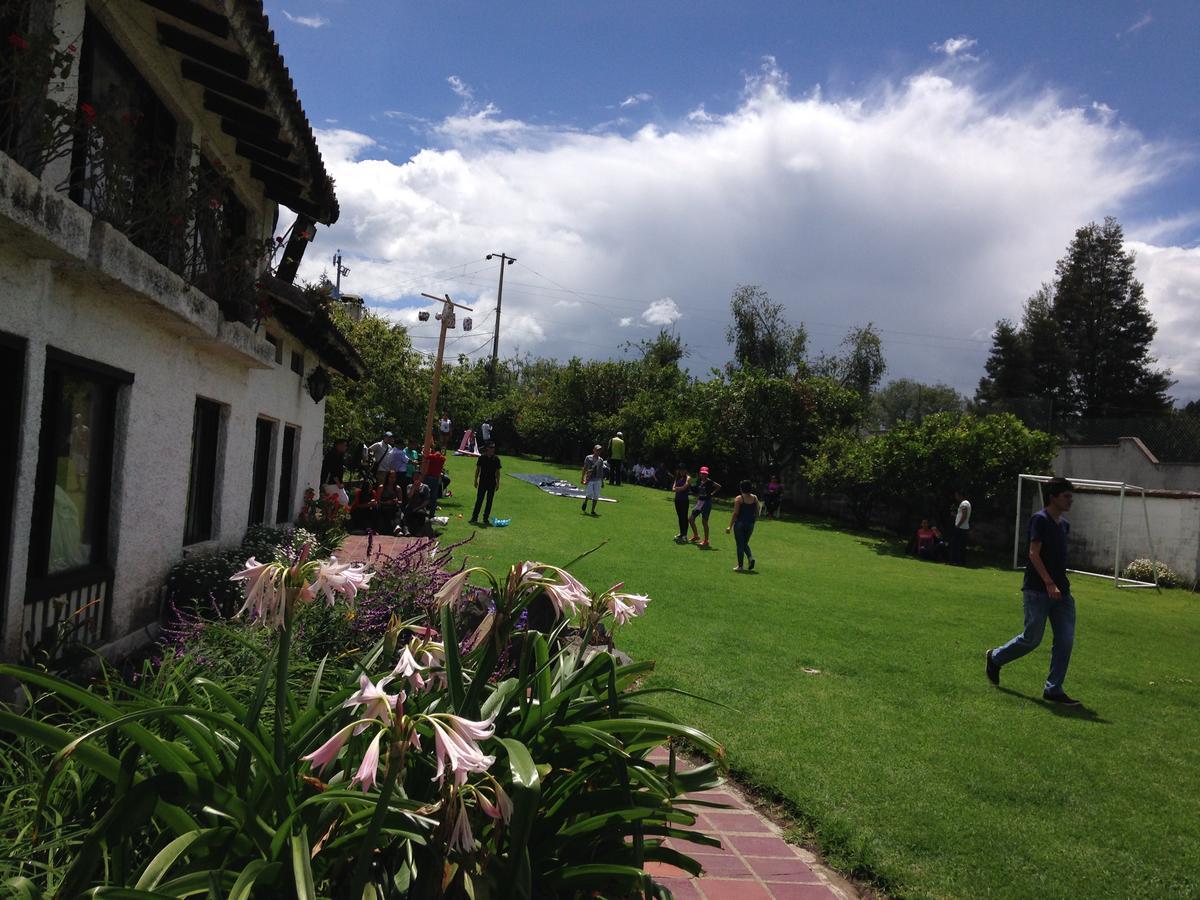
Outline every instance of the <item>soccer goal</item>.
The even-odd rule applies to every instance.
[[[1104,492],[1118,495],[1116,535],[1112,575],[1069,568],[1070,572],[1103,578],[1111,578],[1118,589],[1153,588],[1159,590],[1157,566],[1152,566],[1154,582],[1148,582],[1122,577],[1122,534],[1126,494],[1140,494],[1151,561],[1156,559],[1145,488],[1127,483],[1068,477],[1068,481],[1078,488],[1095,488]],[[1022,501],[1026,482],[1037,485],[1039,505],[1044,507],[1043,485],[1051,480],[1051,476],[1020,474],[1018,478],[1013,553],[1013,569],[1020,569],[1019,554],[1022,537],[1023,513]]]

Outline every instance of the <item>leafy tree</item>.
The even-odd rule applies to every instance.
[[[879,462],[882,443],[880,436],[865,436],[854,430],[843,429],[828,432],[804,464],[802,473],[811,490],[819,494],[845,496],[848,502],[851,515],[857,525],[864,528],[870,524],[875,509],[884,492],[885,485],[879,474],[880,470]]]
[[[1167,393],[1172,383],[1169,371],[1156,369],[1149,349],[1156,330],[1141,284],[1134,277],[1134,256],[1124,249],[1123,231],[1116,220],[1110,216],[1101,224],[1092,223],[1077,230],[1065,256],[1057,262],[1055,284],[1044,286],[1027,301],[1019,331],[1002,319],[994,333],[992,350],[976,398],[985,408],[993,408],[1006,397],[1037,396],[1053,403],[1057,417],[1092,417],[1163,413],[1171,406]]]
[[[881,380],[886,368],[881,339],[872,322],[865,326],[851,328],[842,342],[840,353],[833,355],[823,355],[811,366],[814,372],[834,379],[844,386],[852,389],[865,401]]]
[[[920,422],[927,415],[945,411],[960,412],[965,409],[966,401],[955,389],[944,384],[929,385],[908,379],[895,379],[872,395],[868,421],[873,426],[887,428],[904,421]]]
[[[731,373],[737,370],[756,370],[770,377],[782,377],[804,370],[807,335],[803,325],[792,325],[785,318],[783,304],[772,301],[766,291],[757,285],[740,285],[734,291],[730,303],[733,322],[727,329],[725,336],[734,349],[734,360],[725,367]]]
[[[850,430],[831,431],[823,439],[803,470],[815,491],[845,495],[857,524],[866,525],[881,506],[887,505],[889,522],[898,529],[908,529],[920,517],[938,518],[938,510],[948,506],[953,490],[961,487],[981,509],[1002,506],[1018,472],[1046,471],[1056,450],[1057,440],[1042,432],[1030,430],[1011,414],[976,415],[946,412],[929,415],[919,422],[902,422],[884,434],[866,436]]]
[[[347,436],[353,441],[372,442],[386,429],[408,437],[423,434],[431,374],[422,368],[422,357],[413,348],[405,328],[368,312],[358,321],[352,320],[334,304],[332,314],[366,364],[366,375],[357,382],[334,374],[330,391],[326,399],[325,434],[327,441],[334,436]]]

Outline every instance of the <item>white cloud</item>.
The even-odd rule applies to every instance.
[[[464,102],[469,103],[473,102],[474,98],[474,92],[470,85],[466,84],[458,75],[449,75],[447,80],[454,94],[461,98]]]
[[[329,20],[319,15],[313,16],[307,16],[301,15],[297,16],[293,15],[285,9],[283,12],[285,17],[291,22],[306,27],[316,29],[329,24]]]
[[[622,328],[627,328],[631,326],[633,322],[633,317],[621,317],[618,321],[618,325]]]
[[[1186,400],[1200,399],[1200,355],[1195,351],[1200,345],[1200,269],[1200,247],[1156,246],[1137,241],[1127,241],[1127,248],[1136,255],[1136,274],[1144,285],[1158,329],[1153,349],[1160,363],[1171,367],[1178,384],[1172,392],[1178,399]]]
[[[620,103],[619,107],[623,109],[632,107],[648,101],[652,99],[652,95],[646,92],[640,92],[629,96]]]
[[[682,313],[674,300],[669,297],[663,297],[650,304],[641,314],[642,321],[649,325],[670,326],[682,317]]]
[[[695,123],[710,123],[718,120],[717,118],[707,112],[703,103],[687,114],[688,121]]]
[[[930,49],[935,52],[943,54],[952,59],[978,60],[976,56],[967,52],[977,45],[978,41],[965,35],[959,35],[931,45]]]
[[[1125,36],[1139,31],[1154,21],[1152,14],[1147,11],[1143,16],[1123,31],[1116,34],[1118,40]]]
[[[498,268],[482,257],[502,250],[519,258],[505,273],[501,350],[519,347],[557,358],[611,356],[632,327],[684,308],[674,326],[692,351],[688,364],[699,374],[729,359],[724,334],[731,291],[740,283],[759,283],[809,330],[812,352],[835,350],[849,326],[872,320],[881,330],[891,376],[946,382],[971,393],[981,374],[995,320],[1019,316],[1022,302],[1047,279],[1079,226],[1110,214],[1132,219],[1148,188],[1160,182],[1183,157],[1174,147],[1153,143],[1126,125],[1046,91],[1030,94],[1008,84],[988,93],[967,79],[927,71],[854,97],[790,96],[785,75],[771,59],[750,76],[740,105],[719,115],[687,116],[628,134],[531,123],[503,116],[496,106],[455,115],[425,129],[429,146],[404,162],[390,162],[371,137],[342,129],[318,133],[326,163],[337,183],[342,220],[308,252],[300,276],[316,278],[337,246],[353,270],[347,287],[376,306],[413,307],[421,292],[448,293],[482,311],[494,307]],[[1161,327],[1153,352],[1181,378],[1178,396],[1200,395],[1188,315],[1195,316],[1194,228],[1177,222],[1174,231],[1128,222],[1151,307]]]

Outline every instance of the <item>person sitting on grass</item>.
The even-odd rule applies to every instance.
[[[748,570],[754,570],[755,560],[748,545],[758,516],[759,500],[752,492],[752,483],[748,480],[742,480],[739,485],[740,494],[735,498],[730,524],[726,529],[726,533],[733,531],[736,546],[737,564],[734,571],[743,572],[743,559],[748,560]]]
[[[349,510],[349,532],[354,533],[365,533],[367,529],[373,527],[374,510],[377,503],[376,497],[377,491],[372,486],[370,481],[365,479],[358,482],[353,488]]]
[[[940,531],[936,526],[932,526],[927,518],[922,520],[915,534],[914,552],[921,559],[940,561],[944,558],[945,544]]]
[[[402,522],[397,528],[397,533],[413,536],[418,536],[424,533],[432,508],[432,492],[429,485],[425,483],[423,474],[417,473],[408,489],[408,495],[403,511]]]
[[[777,518],[782,499],[783,485],[777,474],[771,474],[765,490],[763,501],[766,514],[768,518]]]
[[[699,468],[699,479],[692,488],[697,498],[688,522],[692,531],[691,542],[699,542],[701,547],[709,547],[709,517],[711,513],[713,496],[720,490],[721,485],[709,478],[709,467],[703,466]],[[704,539],[700,540],[696,525],[697,517],[702,518]]]
[[[373,520],[373,530],[378,534],[392,534],[403,497],[397,481],[397,472],[389,471],[385,474],[383,482],[374,492],[374,497],[372,502]]]

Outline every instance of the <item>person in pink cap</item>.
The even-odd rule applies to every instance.
[[[709,547],[709,518],[712,507],[712,498],[721,488],[720,484],[709,477],[709,469],[706,465],[699,468],[699,478],[693,490],[697,498],[688,522],[692,531],[691,542],[699,542],[701,547]],[[697,529],[696,521],[699,516],[702,519],[704,538],[701,542]]]

